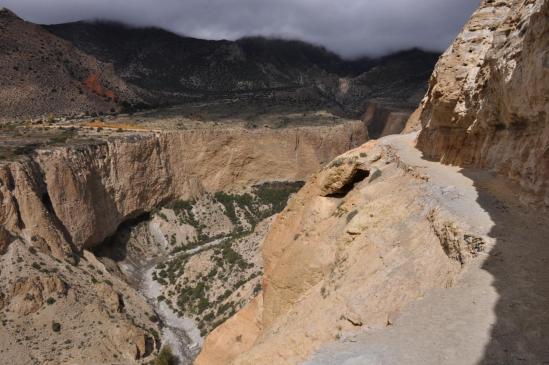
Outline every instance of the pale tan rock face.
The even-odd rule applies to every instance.
[[[226,350],[230,345],[220,346],[217,336],[249,328],[235,316],[211,334],[198,360],[198,364],[211,364],[212,353],[232,364],[259,364],[263,363],[298,364],[324,344],[361,328],[379,328],[389,324],[405,306],[434,288],[453,286],[461,269],[485,247],[483,238],[470,234],[458,215],[444,209],[445,201],[437,201],[431,193],[430,177],[419,168],[404,165],[387,143],[373,141],[342,156],[312,178],[277,218],[264,243],[263,251],[265,268],[262,307],[243,309],[261,318],[258,337],[243,354],[236,354]],[[483,1],[454,43],[441,58],[431,79],[429,91],[420,108],[408,123],[409,130],[414,130],[418,118],[423,126],[418,144],[426,157],[438,159],[445,163],[471,165],[493,169],[518,181],[529,196],[549,204],[549,72],[547,51],[549,47],[549,2],[544,0],[520,1],[516,0],[492,1]],[[351,177],[358,165],[370,172],[361,182]],[[355,183],[349,191],[347,184],[349,179]]]
[[[430,192],[429,178],[412,166],[405,165],[392,148],[377,141],[372,141],[339,157],[319,172],[292,198],[287,207],[276,219],[263,244],[264,270],[262,303],[252,303],[209,335],[196,364],[263,364],[267,363],[296,364],[330,341],[369,328],[383,328],[393,321],[400,310],[432,289],[452,286],[464,263],[477,254],[473,246],[466,239],[466,230],[455,215],[443,209]],[[257,333],[257,338],[238,343],[236,339]]]
[[[31,276],[18,279],[13,286],[11,293],[12,298],[9,308],[11,311],[22,315],[27,315],[36,311],[42,307],[47,298],[55,296],[64,296],[67,294],[68,286],[58,276]]]
[[[368,102],[366,110],[361,118],[368,127],[368,129],[371,138],[380,138],[388,135],[401,133],[405,129],[407,121],[410,116],[410,112],[407,110],[402,110],[381,105],[374,102]]]
[[[34,158],[0,165],[0,198],[3,204],[0,213],[0,222],[8,231],[25,237],[36,246],[50,251],[58,257],[98,244],[114,232],[120,223],[152,209],[160,203],[179,198],[185,199],[201,193],[246,187],[262,181],[302,180],[337,155],[364,142],[368,137],[362,122],[350,122],[333,126],[249,130],[237,129],[222,129],[136,134],[86,146],[41,150]]]
[[[409,117],[406,123],[405,127],[402,132],[404,134],[414,132],[421,130],[421,123],[419,119],[421,115],[421,111],[422,111],[421,107],[418,107]]]
[[[549,2],[545,0],[527,1],[508,0],[504,1],[484,1],[452,45],[440,59],[432,76],[428,93],[422,104],[420,120],[424,126],[417,144],[428,157],[438,159],[445,163],[477,166],[491,168],[518,181],[531,197],[549,204],[549,190],[547,184],[549,180],[549,24]]]
[[[261,318],[263,299],[262,295],[259,295],[246,306],[225,322],[227,324],[218,327],[206,338],[204,347],[210,349],[215,349],[215,351],[204,351],[195,362],[196,365],[209,364],[228,364],[230,361],[251,348],[259,335],[262,327],[261,322]]]
[[[111,327],[107,335],[109,340],[124,354],[127,359],[133,359],[137,360],[143,357],[146,352],[146,333],[142,330],[136,327],[126,323],[118,327]]]

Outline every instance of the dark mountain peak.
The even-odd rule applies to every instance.
[[[341,59],[337,54],[328,50],[323,46],[307,42],[302,40],[296,39],[292,39],[277,37],[255,36],[247,36],[236,40],[236,43],[244,45],[260,47],[264,47],[279,46],[290,48],[299,48],[326,54],[338,59]]]
[[[9,20],[13,20],[24,21],[19,17],[13,12],[7,8],[4,7],[0,7],[0,20],[2,21]]]
[[[434,57],[437,58],[440,56],[440,53],[438,52],[429,51],[418,48],[411,48],[409,49],[401,50],[391,53],[380,58],[385,61],[395,60],[393,59],[406,60],[416,58],[425,58],[430,59]]]

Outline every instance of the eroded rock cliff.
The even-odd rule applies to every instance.
[[[0,213],[0,224],[14,236],[20,236],[58,257],[96,245],[115,232],[120,223],[144,213],[169,200],[192,197],[202,192],[212,192],[247,187],[262,181],[295,181],[302,180],[336,155],[363,143],[368,137],[362,122],[350,122],[334,126],[328,126],[276,129],[220,129],[173,132],[135,133],[85,145],[38,150],[35,156],[22,158],[16,161],[3,163],[0,167],[0,196],[3,208]]]
[[[213,331],[207,338],[196,364],[266,364],[267,360],[279,364],[296,364],[306,359],[311,353],[327,343],[360,331],[384,328],[394,322],[400,310],[432,289],[451,287],[467,262],[484,248],[483,239],[469,232],[466,224],[442,203],[444,198],[434,193],[439,190],[420,169],[403,162],[393,147],[382,140],[370,142],[339,157],[309,180],[276,219],[263,244],[264,273],[262,294],[234,317]],[[407,144],[414,139],[407,137]]]
[[[424,126],[417,143],[427,156],[451,164],[480,166],[493,169],[520,182],[523,188],[531,194],[531,198],[544,200],[545,205],[549,205],[549,16],[549,2],[543,0],[531,1],[516,0],[498,1],[484,0],[453,44],[440,59],[431,78],[428,93],[422,104],[420,120]]]

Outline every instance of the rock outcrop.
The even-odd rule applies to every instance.
[[[35,155],[0,164],[0,198],[3,207],[0,213],[0,224],[13,235],[25,237],[28,242],[59,257],[96,245],[114,233],[120,223],[145,213],[164,202],[179,198],[186,199],[201,193],[241,188],[265,181],[301,181],[336,155],[363,143],[368,137],[362,122],[349,122],[334,126],[275,129],[222,129],[130,134],[80,146],[39,149]]]
[[[443,202],[432,193],[436,190],[420,169],[402,162],[400,155],[382,140],[370,142],[337,158],[311,178],[276,219],[263,244],[264,273],[262,298],[250,304],[210,334],[195,364],[264,364],[266,359],[277,364],[297,364],[327,343],[366,329],[382,329],[392,323],[403,308],[432,289],[451,287],[466,263],[483,249],[482,239],[474,241],[465,224],[455,214],[444,208]]]
[[[14,284],[10,294],[10,311],[14,312],[20,315],[25,316],[35,312],[44,305],[45,301],[50,297],[66,296],[67,292],[67,284],[62,281],[58,276],[32,276],[19,279]]]
[[[159,347],[156,339],[160,330],[152,307],[129,285],[107,269],[88,251],[76,262],[65,262],[43,253],[17,237],[0,258],[0,318],[2,322],[0,329],[0,347],[3,363],[16,364],[90,364],[119,362],[126,364],[138,364],[144,359],[152,360],[151,356]]]
[[[543,0],[531,1],[514,0],[500,1],[484,0],[453,44],[440,59],[432,76],[428,93],[422,104],[420,119],[424,127],[417,142],[428,158],[434,158],[444,163],[490,168],[519,182],[533,200],[542,200],[549,206],[549,2]]]
[[[397,108],[389,106],[380,105],[375,103],[368,103],[366,110],[361,119],[364,121],[368,128],[369,136],[373,139],[382,137],[388,135],[401,133],[405,129],[407,121],[410,117],[410,111],[404,108]]]

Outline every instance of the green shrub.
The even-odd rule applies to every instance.
[[[154,361],[154,365],[177,365],[178,363],[177,357],[173,354],[171,348],[168,346],[164,346],[161,350],[157,357]]]
[[[199,313],[201,313],[205,311],[209,306],[210,304],[208,299],[203,297],[204,298],[200,298],[197,308]]]
[[[236,212],[234,204],[235,196],[231,194],[228,194],[224,192],[218,192],[214,194],[215,199],[223,205],[225,209],[225,213],[235,227],[239,225],[239,221]]]
[[[261,217],[262,219],[273,214],[278,213],[284,209],[287,204],[290,195],[298,191],[304,184],[303,182],[273,182],[271,183],[265,183],[254,187],[254,191],[258,198],[261,204],[267,205],[271,207],[270,211],[267,213],[268,215]]]
[[[50,297],[46,300],[46,302],[49,306],[50,305],[54,304],[56,300],[54,298]]]
[[[57,322],[53,321],[52,322],[52,330],[57,333],[61,331],[61,324]]]

